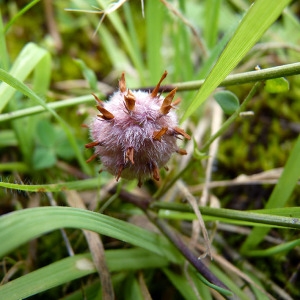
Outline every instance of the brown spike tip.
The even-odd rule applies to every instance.
[[[124,166],[122,163],[119,167],[118,172],[116,176],[116,181],[118,181],[120,179],[122,171],[123,171],[124,167]]]
[[[181,155],[187,155],[187,151],[184,149],[179,148],[176,152]]]
[[[103,101],[98,98],[93,92],[92,94],[93,96],[97,102],[99,106],[103,106]]]
[[[133,147],[129,147],[126,151],[125,155],[126,159],[126,163],[128,160],[133,164],[134,164],[134,160],[133,157],[134,153],[134,149]]]
[[[133,111],[135,108],[135,102],[136,102],[134,94],[129,90],[128,91],[127,95],[124,95],[125,104],[126,108],[130,111]]]
[[[177,134],[181,135],[188,139],[189,140],[192,138],[182,129],[178,127],[175,127],[174,130],[176,133]]]
[[[152,172],[153,180],[154,178],[157,182],[158,181],[160,180],[160,176],[158,167],[157,167],[155,163],[153,170],[152,168]]]
[[[97,156],[97,154],[93,154],[90,158],[85,161],[88,163],[94,160]]]
[[[167,127],[164,127],[158,131],[154,131],[153,134],[153,136],[152,136],[154,140],[156,140],[161,141],[161,137],[166,133],[168,129]]]
[[[101,144],[100,143],[95,141],[96,142],[92,142],[85,145],[85,148],[92,148],[97,146]]]
[[[175,96],[177,89],[176,87],[175,89],[174,89],[167,95],[163,101],[163,102],[160,109],[161,113],[165,115],[169,113],[170,109],[172,108],[171,104],[173,99]]]
[[[180,98],[176,99],[172,104],[173,106],[177,106],[179,103],[180,105],[180,103],[182,99]]]
[[[126,85],[125,74],[123,71],[120,79],[119,82],[119,88],[122,93],[126,92]]]
[[[97,106],[97,109],[103,114],[101,115],[96,115],[99,117],[105,120],[110,120],[114,118],[114,115],[103,107],[99,106]]]
[[[162,82],[166,77],[168,73],[166,72],[168,71],[165,71],[162,76],[160,80],[156,86],[153,90],[150,96],[152,97],[150,98],[155,98],[157,95],[159,91],[160,86]]]

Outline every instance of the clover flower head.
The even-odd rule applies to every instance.
[[[190,140],[190,137],[184,130],[179,128],[176,114],[173,109],[176,102],[172,103],[174,97],[177,89],[173,89],[165,98],[158,93],[161,83],[167,75],[166,70],[160,80],[152,92],[139,91],[133,91],[126,88],[125,75],[123,73],[119,82],[119,90],[112,95],[109,101],[103,102],[94,95],[97,103],[96,106],[100,113],[92,121],[89,127],[92,143],[86,144],[86,148],[94,148],[94,155],[88,161],[88,162],[99,156],[104,169],[116,176],[117,182],[120,177],[127,179],[132,179],[137,178],[140,186],[144,180],[152,176],[156,181],[160,180],[159,168],[164,167],[169,160],[172,154],[176,152],[182,155],[186,154],[186,150],[178,148],[176,140],[182,136]]]

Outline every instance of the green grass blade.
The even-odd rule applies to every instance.
[[[54,110],[67,107],[74,106],[81,104],[94,104],[95,102],[95,98],[91,95],[86,95],[78,97],[47,103],[47,107]],[[40,105],[36,106],[33,106],[15,111],[7,113],[0,114],[0,122],[3,122],[28,116],[36,114],[47,111],[48,110],[44,107]]]
[[[0,255],[1,257],[26,242],[50,231],[62,228],[74,228],[90,230],[105,235],[109,236],[140,247],[167,258],[172,261],[175,262],[181,259],[179,254],[174,247],[166,238],[156,233],[148,231],[132,224],[104,215],[86,210],[68,207],[38,207],[40,208],[25,209],[10,213],[1,217],[0,222],[0,240],[6,242],[1,244],[0,249]]]
[[[292,193],[296,186],[300,176],[300,136],[299,136],[285,166],[281,176],[270,197],[264,208],[269,209],[283,207],[290,197]],[[241,249],[244,252],[254,248],[261,242],[264,237],[268,232],[268,229],[264,228],[254,228],[253,230],[244,243]]]
[[[32,153],[34,148],[36,124],[40,117],[38,116],[25,119],[14,121],[12,123],[15,133],[18,138],[18,145],[21,150],[24,159],[27,164],[31,166],[32,158]],[[36,64],[34,67],[33,72],[32,88],[39,96],[44,98],[49,88],[51,76],[51,58],[49,53],[45,51],[45,53]],[[15,111],[20,107],[13,97],[8,104],[8,109],[11,113],[11,111]],[[35,104],[34,100],[29,100],[25,102],[25,107],[29,107]],[[26,134],[24,134],[24,128],[26,128]],[[37,51],[41,51],[38,48]]]
[[[91,254],[80,254],[60,260],[16,279],[0,286],[0,292],[1,298],[14,300],[21,299],[34,295],[60,285],[96,272],[96,270],[93,264]],[[168,261],[162,257],[140,248],[135,248],[134,249],[110,250],[106,251],[105,255],[110,273],[111,272],[129,271],[127,270],[135,271],[143,269],[165,267],[168,265]]]
[[[273,0],[257,0],[250,8],[242,20],[234,35],[222,53],[216,64],[208,76],[202,87],[198,92],[183,116],[182,121],[186,120],[208,97],[213,91],[234,68],[241,60],[256,42],[261,38],[264,33],[279,16],[285,7],[291,0],[286,0],[278,1],[275,6]]]
[[[3,25],[3,21],[2,17],[1,8],[0,9],[0,67],[6,70],[8,70],[9,66],[9,58],[6,45],[5,32],[4,26]]]
[[[155,84],[160,77],[164,70],[164,64],[162,59],[161,50],[163,34],[163,18],[165,15],[165,10],[162,4],[158,1],[146,1],[145,22],[146,20],[146,31],[147,61],[147,66],[149,71],[150,79],[149,77],[150,84]]]
[[[37,185],[33,185],[19,184],[4,182],[0,182],[0,187],[8,189],[17,190],[21,190],[29,192],[58,192],[66,190],[75,190],[79,191],[84,190],[99,188],[100,181],[99,177],[97,178],[98,177],[94,178],[82,180],[60,183],[53,184]]]
[[[141,78],[143,78],[144,70],[143,62],[141,60],[141,56],[136,54],[135,49],[132,44],[130,37],[124,24],[118,12],[114,12],[107,15],[106,18],[109,19],[112,24],[117,32],[125,47],[135,67],[138,71]],[[97,1],[102,8],[107,8],[107,2],[106,2],[102,0],[97,0]],[[145,82],[142,79],[141,82]]]
[[[277,228],[291,228],[300,229],[300,221],[298,218],[275,216],[250,212],[238,211],[234,212],[221,209],[220,211],[216,211],[209,216],[203,214],[203,219],[206,221],[219,221],[224,223],[240,225],[241,226],[256,226],[263,227],[268,229],[276,227]],[[187,213],[177,212],[165,210],[159,210],[159,217],[168,219],[179,220],[187,220],[191,221],[198,219],[194,213]],[[227,217],[224,216],[227,214]]]
[[[282,209],[282,214],[280,210],[268,210],[265,212],[264,210],[250,211],[244,211],[228,209],[218,208],[203,207],[199,207],[200,211],[204,218],[210,217],[210,220],[228,220],[228,222],[236,221],[240,221],[240,224],[250,222],[255,225],[256,224],[265,224],[273,226],[290,227],[288,228],[300,229],[300,208],[296,207],[292,208]],[[158,202],[154,202],[152,205],[153,208],[159,209],[159,216],[164,217],[168,217],[171,215],[170,212],[166,212],[163,210],[167,210],[181,212],[193,212],[192,208],[187,205],[175,203]],[[175,218],[179,217],[175,213]],[[192,213],[189,217],[192,217]]]
[[[221,6],[221,0],[206,0],[205,3],[205,21],[204,32],[203,32],[206,43],[209,49],[213,48],[216,43],[218,35],[218,26],[219,14]]]
[[[225,273],[216,266],[212,264],[211,268],[213,272],[218,278],[222,278],[222,282],[224,282],[232,292],[235,296],[235,299],[246,300],[250,299],[249,298],[249,296],[244,292],[242,290],[236,283],[236,282]]]
[[[42,107],[53,115],[59,123],[66,134],[75,153],[78,161],[81,166],[82,170],[88,174],[90,173],[90,170],[86,163],[80,150],[78,146],[75,138],[69,126],[53,109],[48,107],[41,98],[22,82],[5,71],[0,69],[0,80],[4,81],[7,84],[0,86],[0,98],[1,96],[1,91],[3,96],[7,101],[11,98],[6,97],[7,95],[2,93],[5,90],[11,94],[10,96],[17,90],[19,91],[29,98],[42,106]],[[5,88],[1,90],[2,86]],[[0,102],[0,106],[1,104],[3,102]]]
[[[9,299],[14,300],[23,299],[62,284],[96,272],[96,270],[89,254],[84,254],[82,255],[78,255],[61,260],[50,265],[33,272],[0,286],[0,291],[1,299]]]
[[[20,81],[24,81],[28,76],[36,67],[39,62],[46,56],[50,54],[45,50],[32,43],[28,43],[23,49],[15,61],[9,73],[13,77]],[[9,101],[15,93],[15,89],[11,86],[5,83],[1,83],[0,88],[0,114],[6,106]]]
[[[248,256],[255,257],[265,257],[278,254],[283,252],[285,253],[300,245],[300,239],[298,239],[293,241],[292,241],[281,244],[264,250],[257,250],[249,251],[245,254]]]
[[[182,275],[184,274],[178,274],[175,272],[167,268],[163,268],[162,270],[169,280],[185,299],[190,300],[197,300],[198,298],[194,291],[193,291],[192,287],[187,280],[185,276]]]
[[[19,12],[15,14],[11,20],[6,24],[5,28],[5,32],[9,31],[8,30],[13,24],[16,20],[26,12],[32,7],[40,1],[41,0],[34,0],[32,1],[22,8]]]

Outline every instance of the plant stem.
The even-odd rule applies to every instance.
[[[271,79],[280,77],[289,76],[300,74],[300,63],[294,63],[281,66],[275,67],[254,71],[231,75],[229,75],[219,86],[226,86],[242,84]],[[86,103],[94,103],[94,98],[90,95],[86,95],[80,97],[48,103],[47,106],[52,109],[57,109],[81,104]],[[24,109],[19,110],[14,112],[5,113],[0,115],[0,122],[6,121],[39,113],[44,112],[45,108],[39,105]],[[191,81],[187,82],[164,85],[160,87],[159,92],[169,92],[175,88],[179,91],[183,91],[196,90],[200,88],[203,84],[205,80],[199,80],[195,81]],[[154,89],[154,87],[145,87],[140,89],[150,91]],[[106,95],[106,99],[111,94],[110,93]]]
[[[239,116],[240,112],[244,110],[244,109],[248,103],[253,97],[261,84],[261,82],[257,82],[252,88],[245,99],[236,111],[223,123],[221,127],[215,134],[210,137],[208,141],[204,144],[200,150],[200,152],[206,152],[215,139],[222,135],[228,128],[237,118]]]
[[[296,75],[300,74],[300,63],[294,63],[292,64],[288,64],[280,66],[248,72],[230,75],[222,82],[221,82],[219,86],[227,86],[244,84],[254,82],[260,81],[264,81],[270,79],[289,76]],[[199,80],[186,82],[182,83],[177,83],[166,85],[161,86],[159,92],[168,92],[177,87],[177,91],[183,91],[198,90],[203,84],[205,80]]]
[[[199,151],[202,152],[206,152],[209,148],[213,141],[224,133],[228,128],[236,119],[239,115],[241,111],[245,108],[247,104],[253,97],[261,84],[261,82],[257,82],[252,88],[249,93],[245,99],[236,111],[225,121],[220,129],[212,136],[209,139],[203,146]],[[182,170],[175,176],[173,178],[170,182],[165,188],[158,190],[154,197],[157,199],[166,191],[180,178],[181,178],[184,173],[194,164],[195,160],[191,159],[188,163],[186,167]]]

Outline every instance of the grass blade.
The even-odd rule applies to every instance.
[[[213,91],[241,60],[251,48],[262,36],[268,28],[279,16],[285,7],[291,0],[283,0],[274,4],[274,0],[257,0],[250,8],[242,20],[234,35],[222,53],[216,64],[208,76],[202,87],[198,92],[183,116],[181,121],[186,120],[208,97]]]
[[[282,174],[269,199],[265,207],[266,209],[270,209],[274,208],[283,207],[290,197],[297,184],[298,180],[300,176],[300,136],[299,136],[289,157]],[[242,246],[241,250],[245,253],[250,249],[255,248],[262,240],[269,230],[265,228],[255,228],[248,237]]]
[[[16,279],[0,286],[0,294],[3,299],[8,299],[12,300],[23,299],[30,296],[47,290],[60,285],[96,272],[96,269],[93,264],[92,259],[90,254],[80,254],[60,260]],[[107,263],[111,272],[129,271],[127,270],[135,271],[143,269],[163,267],[168,266],[168,261],[162,257],[140,248],[135,249],[113,250],[109,250],[105,252]]]
[[[68,207],[41,207],[21,210],[7,214],[1,217],[0,222],[0,240],[5,241],[0,248],[0,255],[1,257],[26,242],[48,232],[61,228],[76,228],[89,230],[121,240],[140,247],[167,258],[174,262],[180,261],[180,255],[166,238],[156,233],[148,231],[139,227],[117,219],[104,215],[86,210]]]
[[[28,76],[36,67],[43,58],[48,55],[51,55],[45,50],[32,43],[28,43],[23,49],[15,61],[9,73],[13,77],[23,82]],[[16,90],[11,86],[5,83],[1,83],[0,88],[0,114],[14,94]]]

